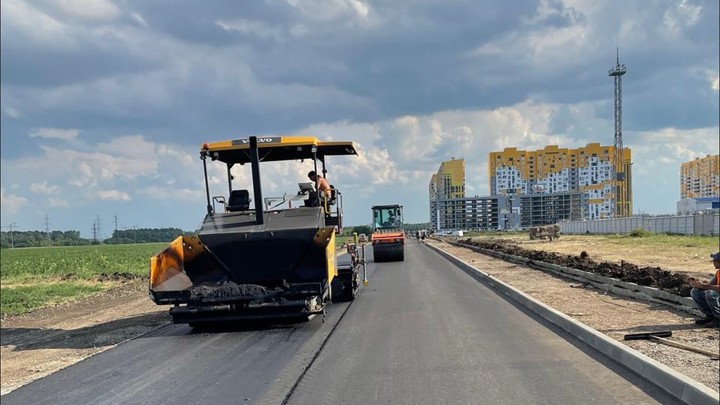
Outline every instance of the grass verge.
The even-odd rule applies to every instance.
[[[58,304],[76,299],[99,292],[104,289],[104,285],[72,282],[60,282],[49,284],[42,284],[26,286],[3,287],[0,296],[0,313],[3,317],[7,315],[17,315],[26,313],[34,309],[54,304]]]
[[[22,314],[41,307],[74,300],[103,290],[126,280],[148,277],[150,257],[167,247],[167,243],[154,243],[153,244],[107,245],[5,249],[0,252],[0,312],[1,316]]]

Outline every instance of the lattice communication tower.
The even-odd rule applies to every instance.
[[[622,76],[626,73],[626,69],[625,65],[619,63],[619,48],[616,55],[616,66],[609,70],[609,76],[614,77],[614,127],[615,125],[613,166],[615,171],[613,201],[614,217],[625,217],[629,216],[628,208],[629,205],[627,196],[626,179],[622,133]]]

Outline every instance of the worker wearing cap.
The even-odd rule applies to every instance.
[[[711,255],[713,265],[715,269],[715,276],[708,282],[703,282],[693,278],[690,279],[690,285],[693,287],[691,291],[691,296],[697,307],[707,316],[703,319],[696,320],[695,323],[699,325],[704,325],[708,327],[720,327],[720,252]]]

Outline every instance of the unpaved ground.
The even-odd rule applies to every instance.
[[[124,341],[141,335],[169,321],[168,308],[155,305],[148,297],[146,280],[122,284],[98,294],[75,302],[37,310],[27,315],[8,317],[0,322],[0,390],[3,395],[20,386],[76,363],[83,359],[111,348]]]
[[[500,240],[512,243],[524,249],[554,253],[564,255],[578,255],[585,250],[595,262],[609,262],[619,264],[624,261],[640,266],[654,268],[659,267],[666,270],[683,274],[692,277],[703,279],[711,277],[713,272],[709,256],[710,252],[687,246],[676,246],[671,249],[640,243],[635,244],[621,243],[614,241],[612,237],[594,235],[590,237],[579,235],[562,235],[560,239],[556,239],[551,242],[546,240],[531,240],[525,235],[510,235],[501,239],[495,237],[473,238],[473,240],[490,242]],[[715,251],[719,250],[716,245]]]
[[[691,288],[689,284],[689,275],[681,272],[666,270],[659,267],[641,266],[622,260],[618,263],[604,261],[596,262],[585,249],[577,254],[559,254],[554,251],[529,249],[521,247],[515,242],[499,240],[477,240],[467,239],[456,241],[464,245],[472,246],[522,257],[535,261],[554,264],[585,271],[612,278],[645,286],[657,288],[679,296],[689,297]],[[547,245],[551,247],[555,244],[551,242],[545,245],[545,250]]]
[[[61,369],[169,322],[168,307],[155,305],[147,296],[147,281],[133,281],[99,294],[76,302],[34,311],[24,316],[8,317],[2,320],[0,326],[0,388],[4,394],[22,385]],[[539,271],[512,264],[464,249],[442,244],[442,248],[553,307],[618,340],[626,333],[665,330],[673,330],[673,338],[679,342],[717,352],[720,344],[720,332],[716,329],[697,328],[689,315],[659,306],[615,297]],[[607,248],[602,244],[590,246],[585,242],[565,238],[561,241],[533,241],[519,244],[526,248],[578,255],[584,249],[594,261],[609,260],[627,260],[639,266],[661,266],[702,278],[708,278],[711,266],[704,257],[677,258],[668,252],[623,252],[615,247]],[[717,361],[695,353],[647,341],[622,341],[639,351],[716,390],[720,390],[720,369]],[[697,261],[689,266],[682,263]]]

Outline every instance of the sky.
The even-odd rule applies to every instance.
[[[199,228],[205,213],[205,192],[199,150],[202,143],[243,138],[253,135],[301,135],[356,143],[360,156],[328,159],[328,178],[343,194],[345,225],[370,224],[372,205],[390,203],[404,204],[406,222],[429,222],[428,183],[442,161],[457,157],[466,160],[466,195],[489,196],[488,153],[511,147],[533,151],[551,145],[574,149],[590,143],[614,145],[613,82],[607,71],[616,65],[616,49],[628,72],[623,78],[623,137],[633,156],[634,214],[674,214],[680,195],[680,164],[719,151],[719,13],[717,0],[474,0],[449,2],[441,0],[313,0],[217,1],[161,0],[1,0],[0,157],[2,230],[76,230],[91,238],[94,222],[100,218],[100,237],[110,237],[114,229],[174,227],[189,231]],[[307,181],[308,163],[264,164],[262,186],[265,197],[297,192],[297,182]],[[211,195],[227,194],[223,167],[210,167]],[[235,182],[241,186],[250,176],[238,171]]]

